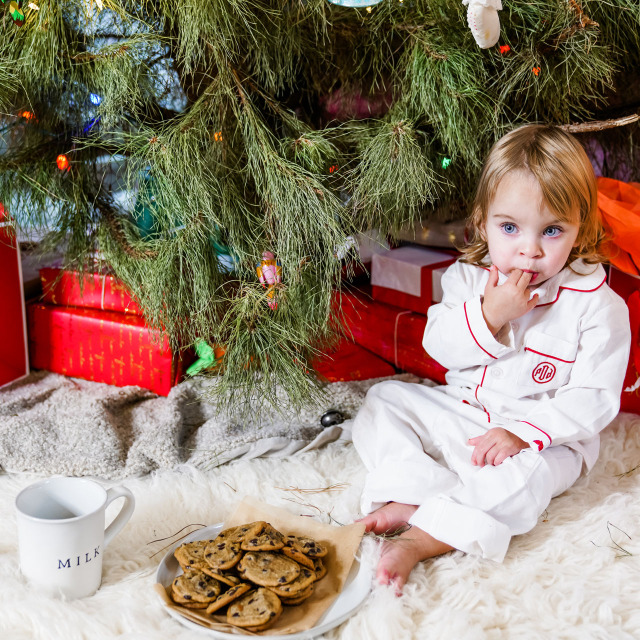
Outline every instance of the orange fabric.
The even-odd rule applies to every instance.
[[[603,244],[602,250],[612,264],[622,271],[634,275],[640,275],[640,183],[627,183],[609,178],[599,177],[597,181],[598,187],[598,205],[603,224],[610,239]]]

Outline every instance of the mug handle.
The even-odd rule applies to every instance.
[[[125,503],[116,517],[105,530],[104,545],[105,548],[117,533],[121,530],[131,517],[133,513],[135,505],[135,500],[133,494],[129,490],[122,486],[118,486],[107,489],[107,499],[105,508],[114,500],[121,497],[125,497]]]

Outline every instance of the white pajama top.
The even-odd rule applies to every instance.
[[[495,338],[488,328],[481,310],[483,295],[489,276],[487,268],[456,262],[445,273],[442,281],[443,301],[429,309],[423,345],[428,354],[448,369],[446,379],[450,389],[463,401],[481,408],[486,414],[488,427],[501,426],[528,442],[534,452],[562,443],[580,453],[588,471],[596,461],[599,449],[599,433],[616,415],[619,409],[621,390],[629,356],[630,334],[628,311],[625,303],[606,283],[604,267],[577,260],[534,290],[540,296],[536,307],[523,316],[505,325]],[[507,279],[500,273],[499,285]]]

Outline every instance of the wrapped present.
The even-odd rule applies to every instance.
[[[3,336],[0,342],[0,387],[25,376],[29,373],[29,369],[26,316],[23,289],[20,249],[13,223],[0,203],[0,272],[2,276],[0,280],[0,300],[2,304],[2,320]]]
[[[35,302],[28,305],[29,349],[31,366],[36,369],[44,369],[70,376],[121,386],[134,385],[146,388],[160,395],[166,396],[172,387],[180,381],[185,367],[191,362],[187,355],[179,356],[171,352],[166,335],[157,330],[148,328],[142,316],[86,308],[51,305]]]
[[[622,271],[614,266],[610,265],[608,271],[608,279],[607,281],[610,287],[627,302],[632,294],[637,291],[640,291],[640,276],[631,275]]]
[[[426,313],[433,300],[434,285],[433,280],[435,270],[448,266],[456,260],[456,253],[416,246],[407,245],[374,255],[372,259],[371,274],[372,295],[375,300],[423,314]]]
[[[78,272],[64,270],[60,267],[46,267],[39,270],[42,287],[42,300],[47,303],[64,306],[70,306],[83,307],[141,315],[141,311],[128,289],[113,275],[107,272],[87,272],[82,275]]]
[[[608,285],[625,300],[629,309],[629,313],[632,338],[629,362],[625,376],[621,398],[621,411],[640,413],[640,276],[632,275],[610,265],[608,269]]]
[[[421,314],[373,300],[365,291],[341,293],[341,306],[346,333],[359,345],[381,357],[400,370],[444,384],[446,369],[427,354],[422,346],[422,341],[427,319],[425,315]]]
[[[465,243],[466,235],[466,219],[459,219],[448,222],[440,222],[433,220],[425,220],[416,222],[409,226],[400,229],[394,236],[397,240],[432,247],[439,247],[452,249]],[[444,207],[438,211],[439,216],[443,214]],[[464,211],[455,211],[459,215]]]
[[[363,380],[391,376],[397,372],[390,363],[351,341],[345,339],[341,341],[339,345],[328,351],[320,358],[313,362],[314,369],[322,379],[330,382]]]

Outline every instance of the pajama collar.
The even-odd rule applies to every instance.
[[[606,274],[602,264],[587,264],[580,258],[571,263],[571,268],[567,267],[538,287],[532,290],[532,294],[536,293],[540,296],[536,307],[552,304],[558,299],[563,290],[568,290],[588,293],[598,289],[606,282]],[[500,285],[508,278],[500,272],[499,279]]]

